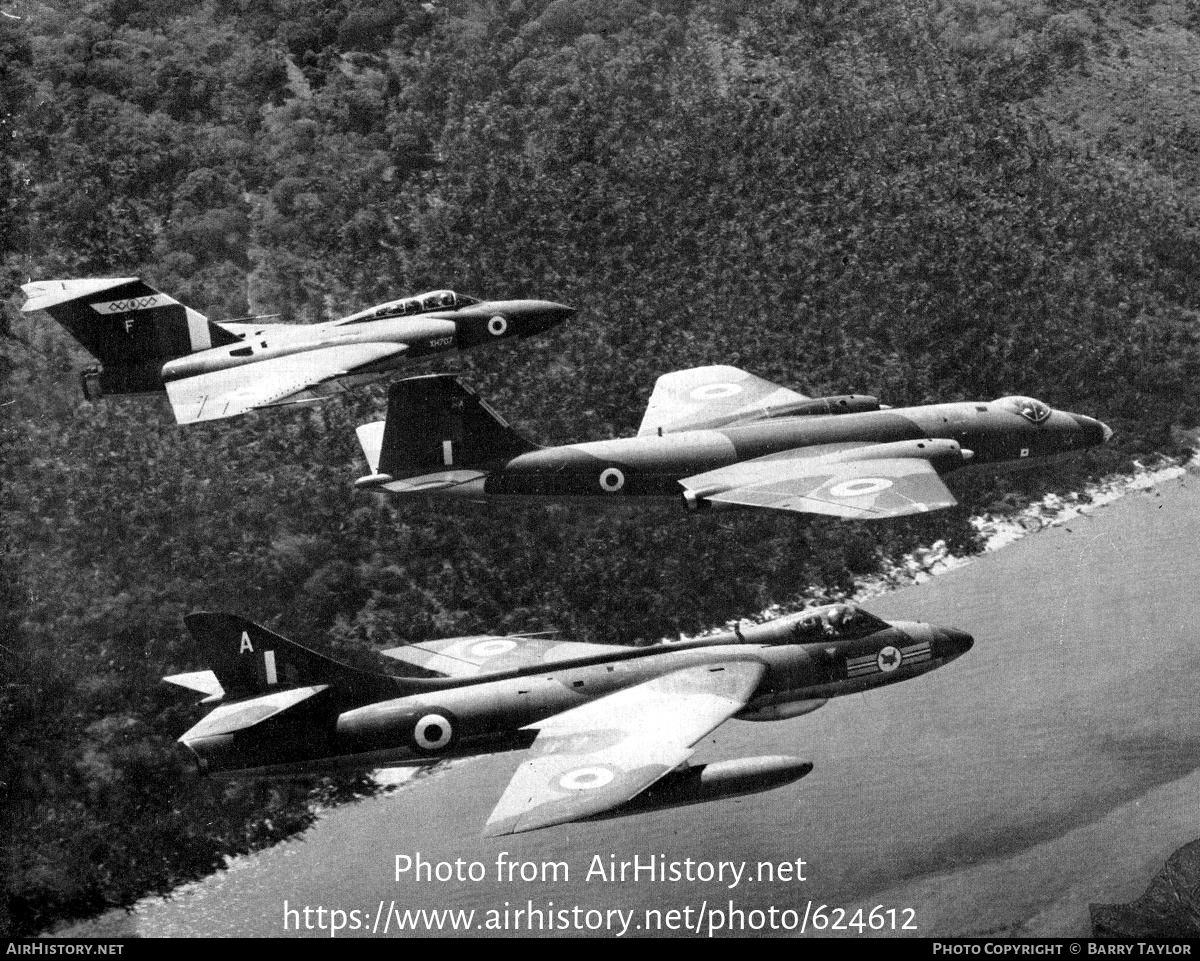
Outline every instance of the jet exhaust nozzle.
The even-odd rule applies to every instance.
[[[176,756],[185,769],[188,776],[193,777],[199,777],[207,773],[208,765],[204,758],[185,741],[181,739],[176,741]]]

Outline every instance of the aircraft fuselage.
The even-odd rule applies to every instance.
[[[961,631],[901,621],[857,637],[851,628],[824,638],[812,635],[812,617],[795,616],[708,638],[602,654],[474,678],[404,681],[405,695],[364,704],[346,703],[334,687],[318,690],[298,706],[240,732],[235,723],[214,726],[207,718],[180,738],[207,772],[250,771],[285,774],[343,766],[422,765],[446,758],[527,748],[537,733],[525,726],[661,675],[700,665],[719,672],[729,663],[755,662],[764,668],[758,687],[738,718],[772,721],[809,712],[830,698],[903,681],[942,666],[970,649],[973,640]],[[251,713],[277,694],[243,702]]]
[[[403,478],[365,477],[359,484],[398,493],[434,492],[463,496],[538,497],[681,497],[681,479],[722,467],[786,452],[817,455],[836,450],[836,445],[859,446],[944,439],[944,456],[930,458],[941,473],[965,466],[1024,462],[1077,451],[1105,442],[1110,432],[1101,422],[1086,416],[1051,409],[1036,423],[996,401],[952,403],[834,415],[780,417],[737,426],[597,441],[544,448],[521,454],[491,468],[457,469],[450,463],[446,470]],[[955,454],[955,446],[968,454]]]
[[[435,354],[468,349],[491,340],[530,335],[550,328],[574,312],[569,308],[546,301],[514,300],[476,303],[455,310],[412,317],[371,318],[358,316],[314,325],[273,324],[260,327],[244,326],[244,338],[236,343],[178,357],[162,365],[162,383],[273,359],[355,344],[390,343],[406,345],[403,353],[389,358],[372,368],[356,369],[357,375],[394,369],[410,361]]]

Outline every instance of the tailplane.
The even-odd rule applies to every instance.
[[[467,471],[488,471],[522,453],[537,449],[535,445],[516,432],[472,391],[460,383],[454,375],[438,374],[400,380],[390,387],[386,421],[364,425],[358,429],[359,439],[374,475],[359,482],[363,486],[372,486],[393,479]]]
[[[203,315],[156,290],[138,278],[97,278],[30,282],[21,288],[28,298],[22,311],[45,310],[103,365],[84,372],[84,394],[91,399],[105,393],[132,393],[163,390],[161,368],[167,360],[239,341],[238,336],[212,322]]]

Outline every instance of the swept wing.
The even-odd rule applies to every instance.
[[[766,668],[752,660],[686,667],[571,709],[529,726],[538,731],[529,758],[520,765],[488,820],[485,835],[502,835],[522,832],[597,815],[634,798],[691,756],[694,744],[742,708],[752,696]]]
[[[801,449],[754,459],[684,478],[680,483],[693,495],[707,501],[858,519],[877,519],[920,513],[953,506],[958,503],[943,481],[931,460],[966,456],[954,441],[929,440],[877,445],[835,445],[822,449]]]
[[[769,409],[808,399],[804,395],[762,379],[732,366],[715,365],[672,372],[658,378],[638,432],[639,437],[691,430],[720,427],[761,418]]]
[[[451,677],[470,677],[528,667],[539,663],[546,664],[583,658],[590,656],[627,652],[628,648],[622,646],[561,641],[549,638],[481,635],[468,637],[439,639],[381,651],[386,656]]]
[[[399,355],[408,348],[404,343],[355,343],[326,347],[263,360],[255,363],[213,371],[168,382],[165,387],[177,421],[182,424],[231,417],[262,406],[285,403],[311,388],[353,375],[355,371]]]

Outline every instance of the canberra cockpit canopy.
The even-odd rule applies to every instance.
[[[1008,396],[999,399],[996,403],[1006,409],[1018,414],[1033,423],[1038,424],[1049,418],[1051,411],[1050,407],[1044,403],[1033,398],[1022,396]]]

